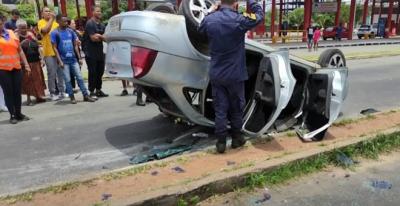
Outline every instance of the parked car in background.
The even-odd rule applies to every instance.
[[[372,38],[376,37],[377,33],[378,33],[377,30],[378,27],[377,24],[372,24],[374,25],[361,25],[357,30],[357,35],[359,39],[363,39],[361,38],[368,36],[368,38]]]
[[[177,118],[199,125],[210,127],[214,127],[214,118],[213,99],[208,74],[210,57],[207,39],[197,31],[197,27],[207,13],[212,11],[215,2],[211,0],[183,0],[178,15],[148,11],[135,11],[123,13],[112,17],[109,21],[105,34],[108,45],[106,56],[106,73],[111,77],[129,80],[142,89],[158,106],[159,110],[167,116]],[[245,82],[246,102],[243,130],[249,136],[259,136],[272,131],[283,131],[294,127],[299,135],[303,140],[322,140],[328,128],[338,117],[348,90],[348,71],[343,53],[337,49],[327,49],[321,55],[317,64],[289,55],[289,50],[278,50],[247,38],[245,44],[246,63],[249,79]]]
[[[323,32],[322,36],[323,40],[328,40],[326,39],[332,38],[334,41],[336,37],[336,32],[337,26],[332,26],[334,27],[327,27],[327,28],[323,30]],[[344,27],[343,26],[343,30],[342,33],[341,38],[346,38],[347,40],[348,34],[348,29]]]

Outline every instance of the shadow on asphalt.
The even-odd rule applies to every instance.
[[[127,155],[133,155],[141,152],[145,152],[155,146],[160,145],[171,145],[166,141],[170,138],[178,136],[183,132],[189,129],[187,125],[175,124],[169,118],[159,115],[149,120],[118,126],[110,128],[105,131],[105,135],[108,142],[113,146],[121,151]]]
[[[191,126],[184,124],[176,124],[170,119],[160,114],[149,120],[122,125],[107,129],[105,133],[106,140],[114,147],[124,154],[130,157],[141,155],[146,155],[151,154],[154,149],[160,149],[162,150],[172,148],[181,145],[192,146],[192,148],[189,152],[193,152],[205,149],[215,144],[215,139],[211,134],[207,137],[193,137],[192,134],[199,132],[206,132],[208,133],[212,130],[206,128]],[[174,139],[176,141],[170,141]]]

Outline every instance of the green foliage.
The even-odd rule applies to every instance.
[[[5,16],[9,16],[9,12],[10,12],[9,8],[7,7],[2,4],[0,4],[0,14]]]
[[[303,25],[304,19],[304,8],[298,8],[289,13],[288,17],[288,21],[290,25],[297,27],[301,27],[299,26]]]
[[[75,2],[75,0],[67,0],[67,11],[68,17],[72,19],[76,19],[78,17],[77,14],[77,10]],[[80,15],[82,16],[86,16],[86,10],[84,5],[80,5],[79,9],[80,11]]]
[[[101,0],[100,2],[100,6],[102,11],[102,15],[103,21],[105,24],[112,16],[112,7],[111,0]],[[118,3],[119,8],[119,12],[126,12],[128,10],[127,7],[127,1],[119,1],[119,5]]]
[[[17,9],[19,10],[21,16],[20,17],[26,21],[27,21],[27,23],[31,25],[36,24],[38,20],[37,13],[35,9],[35,5],[33,4],[25,3],[21,3],[17,5]]]
[[[330,165],[342,165],[338,161],[336,157],[338,153],[342,153],[353,159],[359,157],[374,159],[378,158],[379,154],[391,152],[400,148],[400,132],[393,132],[395,133],[384,135],[377,135],[375,138],[360,142],[356,144],[347,146],[346,147],[329,152],[320,154],[310,158],[288,163],[270,171],[249,174],[246,178],[246,186],[250,189],[257,187],[262,187],[266,185],[274,185],[284,183],[291,179],[315,172],[317,172]]]
[[[335,16],[335,14],[329,13],[314,13],[312,18],[314,23],[315,23],[319,26],[323,28],[324,28],[335,25],[334,24]]]

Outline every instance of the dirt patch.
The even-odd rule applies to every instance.
[[[65,191],[41,193],[34,194],[30,201],[18,201],[12,205],[18,206],[27,205],[39,205],[43,206],[52,205],[94,205],[104,203],[114,205],[118,205],[122,203],[127,199],[141,199],[147,195],[161,190],[168,191],[168,187],[179,186],[183,188],[189,183],[217,174],[223,175],[225,173],[256,165],[261,162],[270,161],[287,155],[320,147],[324,147],[342,141],[347,140],[351,137],[357,137],[377,132],[398,126],[400,123],[400,112],[390,112],[376,115],[347,125],[341,126],[331,127],[328,132],[327,137],[323,142],[303,143],[296,137],[280,136],[270,140],[266,139],[259,139],[252,144],[248,143],[245,148],[233,150],[229,149],[226,154],[218,155],[213,152],[199,152],[181,157],[160,162],[154,162],[137,170],[134,175],[128,176],[115,176],[109,175],[97,178],[85,184],[81,184],[71,189]],[[104,194],[112,194],[106,202],[102,201]],[[8,205],[6,201],[1,201],[0,205]],[[173,170],[178,166],[181,170]]]

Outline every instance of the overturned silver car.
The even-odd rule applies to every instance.
[[[123,13],[111,18],[106,29],[106,37],[108,45],[106,57],[106,72],[109,76],[132,81],[142,89],[159,107],[160,111],[168,115],[181,118],[195,124],[212,127],[214,118],[213,101],[208,77],[209,63],[208,49],[206,40],[197,34],[195,27],[199,22],[195,12],[190,5],[196,3],[191,0],[183,2],[181,15],[162,13],[150,11],[136,11]],[[248,136],[258,136],[273,131],[281,131],[291,128],[295,128],[299,136],[304,140],[322,140],[328,128],[338,117],[348,90],[348,71],[343,53],[336,49],[329,49],[323,52],[317,64],[289,55],[288,50],[277,50],[252,40],[246,38],[246,62],[249,78],[246,82],[246,103],[243,130]],[[203,6],[205,11],[210,7],[210,3],[204,2],[198,6]]]

